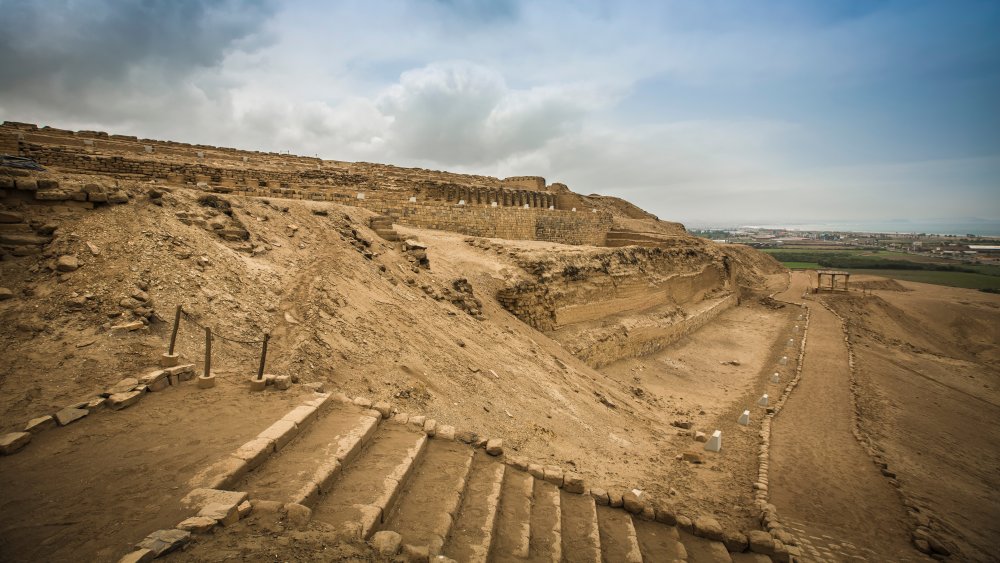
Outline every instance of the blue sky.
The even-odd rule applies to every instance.
[[[1000,220],[1000,25],[1000,3],[981,1],[734,1],[586,2],[440,0],[309,2],[184,1],[155,3],[73,0],[42,3],[0,0],[6,32],[0,41],[0,118],[206,143],[496,175],[542,175],[580,192],[623,196],[664,218],[697,224],[960,219],[971,217]]]

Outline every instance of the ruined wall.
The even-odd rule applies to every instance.
[[[545,190],[545,178],[536,176],[517,176],[502,179],[502,185],[505,187],[521,188],[530,190],[543,191]]]

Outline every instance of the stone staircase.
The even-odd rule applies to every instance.
[[[716,562],[733,561],[723,542],[697,537],[668,522],[677,518],[648,505],[631,511],[610,506],[608,493],[564,484],[562,472],[539,471],[536,465],[525,468],[523,460],[507,460],[453,438],[455,432],[418,416],[394,415],[342,396],[337,400],[321,400],[318,407],[299,407],[254,440],[272,440],[276,452],[259,459],[246,455],[249,471],[217,487],[246,493],[254,506],[281,505],[308,512],[309,526],[345,540],[368,540],[382,557],[414,561],[577,561],[608,562],[677,561]],[[253,450],[253,440],[237,451]],[[736,561],[757,561],[740,557]]]
[[[380,215],[371,218],[369,224],[370,228],[376,232],[381,238],[391,242],[397,242],[402,239],[393,227],[393,218],[386,215]]]

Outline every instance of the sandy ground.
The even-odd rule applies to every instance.
[[[851,334],[857,356],[862,430],[871,436],[901,484],[901,491],[929,522],[931,530],[959,560],[995,561],[1000,543],[1000,411],[1000,372],[997,361],[1000,348],[1000,296],[969,290],[900,281],[902,291],[877,290],[867,299],[855,295],[827,298],[830,304],[851,322]]]
[[[906,514],[898,494],[883,477],[852,433],[852,401],[847,348],[839,321],[833,314],[814,301],[806,300],[811,316],[800,385],[795,389],[772,427],[770,481],[769,486],[771,501],[788,524],[800,526],[814,544],[846,543],[875,549],[880,557],[898,560],[918,555],[910,545]],[[781,297],[798,302],[808,279],[804,274],[794,274],[790,288]],[[836,538],[836,542],[824,541],[824,536]],[[838,548],[834,553],[850,551]]]
[[[147,394],[139,403],[121,411],[98,411],[70,425],[38,434],[27,449],[14,456],[0,458],[0,561],[116,561],[135,543],[153,530],[172,527],[190,514],[178,502],[191,488],[188,482],[199,470],[226,455],[277,419],[303,399],[297,390],[250,395],[241,384],[223,381],[215,389],[201,390],[191,381],[159,392]]]

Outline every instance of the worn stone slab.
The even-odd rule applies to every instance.
[[[274,441],[274,447],[275,451],[280,451],[298,432],[298,428],[296,424],[290,421],[284,420],[279,420],[260,433],[257,437],[268,439]]]
[[[13,432],[0,436],[0,455],[9,455],[15,453],[27,445],[31,441],[32,434],[28,432]]]
[[[84,409],[68,407],[57,412],[54,416],[60,426],[65,426],[86,416],[89,414],[89,410]]]
[[[121,380],[110,388],[108,390],[109,394],[125,393],[134,389],[139,383],[138,379],[131,377],[126,377]]]
[[[199,512],[198,516],[212,519],[219,522],[222,526],[230,526],[239,521],[239,516],[238,507],[241,501],[237,502],[223,501],[225,502],[210,502],[203,506]]]
[[[199,510],[209,504],[213,503],[238,505],[248,499],[248,493],[244,492],[205,488],[196,488],[191,491],[181,500],[181,504],[188,508],[194,508]]]
[[[107,405],[114,410],[121,410],[130,406],[138,402],[142,396],[142,391],[138,390],[128,392],[111,394],[107,399]]]
[[[159,557],[182,547],[190,541],[191,537],[190,532],[176,529],[171,529],[167,530],[159,530],[150,534],[135,546],[140,549],[148,549],[153,552],[155,557]]]
[[[377,428],[378,420],[370,417],[362,417],[358,426],[354,427],[344,437],[339,440],[337,449],[334,456],[342,465],[348,464],[360,451],[364,443],[368,441]]]
[[[280,420],[291,422],[300,427],[312,422],[315,418],[317,411],[317,407],[313,406],[307,406],[306,405],[295,407]]]
[[[56,422],[53,416],[49,415],[44,415],[46,416],[37,417],[30,420],[25,424],[24,432],[37,433],[56,426]]]
[[[585,484],[582,476],[573,472],[566,472],[564,475],[563,490],[570,493],[581,494],[585,492]]]
[[[227,489],[233,486],[249,472],[245,460],[229,455],[209,466],[194,476],[189,482],[193,486],[210,489]]]
[[[248,470],[252,470],[258,467],[267,459],[269,455],[275,451],[274,446],[274,441],[270,439],[258,437],[244,444],[233,453],[233,456],[246,462]]]
[[[188,531],[197,534],[203,534],[212,531],[219,522],[213,518],[205,516],[194,516],[184,520],[177,525],[177,529]]]
[[[152,550],[143,548],[142,549],[138,549],[126,555],[119,559],[118,563],[146,563],[154,560],[156,556]]]
[[[559,487],[563,487],[564,473],[562,469],[556,466],[545,466],[543,469],[543,480]]]
[[[162,370],[156,370],[143,375],[138,378],[139,384],[144,384],[148,386],[152,386],[153,384],[166,378],[167,376],[167,371],[160,369]]]

